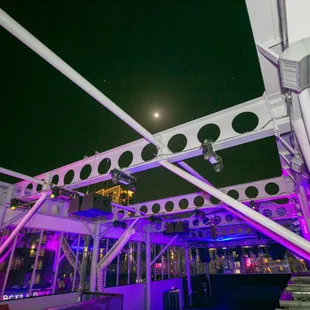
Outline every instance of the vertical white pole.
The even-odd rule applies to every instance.
[[[95,226],[94,233],[93,245],[92,256],[91,264],[90,277],[90,291],[92,292],[96,292],[96,285],[97,265],[99,256],[100,236],[100,227],[97,223]]]
[[[132,245],[130,241],[129,243],[129,252],[127,264],[127,282],[128,286],[130,283],[131,267],[131,259],[133,254],[132,253]]]
[[[7,282],[11,268],[11,266],[13,259],[15,251],[17,241],[18,237],[18,235],[16,235],[14,239],[13,244],[12,246],[10,255],[8,265],[6,270],[5,277],[3,281],[1,296],[2,298],[0,299],[3,299],[3,297],[5,290]]]
[[[191,279],[190,262],[189,253],[189,249],[187,246],[184,250],[185,254],[185,265],[187,281],[188,292],[188,296],[189,306],[193,305],[192,304],[192,290]]]
[[[43,237],[44,230],[41,230],[40,237],[39,236],[39,241],[37,249],[37,251],[34,264],[33,266],[33,270],[30,283],[29,290],[29,296],[32,296],[32,291],[33,285],[35,281],[36,276],[36,272],[38,261],[40,255],[41,245]]]
[[[76,253],[75,262],[74,271],[72,287],[72,292],[76,291],[75,290],[76,274],[78,270],[79,253],[79,251],[81,235],[79,233],[78,238],[78,240]],[[81,273],[81,270],[79,270],[79,273]],[[81,274],[80,275],[81,277]]]
[[[3,225],[6,213],[6,211],[7,207],[3,206],[0,206],[0,229]]]
[[[107,272],[107,268],[105,268],[104,273],[104,287],[106,287]],[[106,247],[105,256],[108,252],[109,244],[109,240],[107,237],[106,242]]]
[[[146,228],[146,305],[145,309],[147,310],[151,310],[151,280],[152,282],[151,275],[151,246],[150,233],[150,229],[148,225]]]
[[[138,242],[137,245],[137,282],[140,283],[142,278],[141,273],[141,260],[142,262],[141,257],[141,242]]]
[[[170,279],[170,250],[168,246],[167,251],[167,265],[168,279]]]
[[[154,281],[156,281],[157,274],[156,269],[156,259],[153,264],[154,270]],[[154,255],[154,259],[155,258],[157,254],[156,251],[156,244],[152,244],[153,251]]]
[[[117,257],[117,262],[116,277],[116,286],[119,286],[119,275],[120,261],[120,254],[118,254]]]
[[[57,255],[56,262],[55,270],[53,278],[52,287],[52,294],[55,294],[56,285],[58,273],[59,262],[60,258],[61,251],[61,247],[63,236],[63,232],[61,232],[59,244],[58,250],[56,254]]]
[[[163,281],[164,277],[163,262],[163,253],[162,253],[161,258],[161,278]],[[161,247],[160,252],[161,250],[161,253],[163,249],[163,246],[161,243]]]

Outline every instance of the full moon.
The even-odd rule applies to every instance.
[[[159,118],[159,113],[157,112],[154,113],[154,118]]]

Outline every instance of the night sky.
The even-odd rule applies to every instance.
[[[27,1],[0,0],[0,7],[4,10],[123,109],[153,133],[175,126],[238,104],[262,95],[264,89],[244,0],[208,1],[92,1],[82,4],[72,1]],[[0,28],[1,51],[1,140],[0,165],[33,176],[89,156],[138,139],[139,135],[5,30]],[[222,173],[216,174],[211,166],[200,157],[186,161],[218,187],[258,180],[281,175],[274,137],[219,152],[223,158],[225,167]],[[194,187],[162,168],[158,168],[137,174],[140,181],[137,186],[136,201],[143,201],[197,191]],[[159,120],[152,117],[155,110],[161,114]],[[0,176],[2,181],[13,181],[5,176]]]

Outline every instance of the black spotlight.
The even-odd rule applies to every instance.
[[[216,153],[213,149],[213,141],[211,140],[209,140],[205,139],[201,146],[204,159],[209,161],[209,163],[213,165],[215,173],[216,172],[221,172],[224,167],[222,157],[216,154]]]
[[[255,211],[259,212],[259,207],[260,207],[259,203],[255,202],[252,198],[250,202],[250,207]]]
[[[135,191],[136,187],[136,177],[133,176],[129,174],[127,174],[117,169],[114,169],[110,171],[111,179],[112,177],[112,182],[115,184],[122,184],[129,188],[130,190]]]

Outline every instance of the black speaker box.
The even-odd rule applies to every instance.
[[[84,195],[80,210],[81,211],[86,212],[90,214],[95,217],[96,216],[102,216],[107,215],[112,213],[112,208],[110,199],[107,197],[92,193],[90,193]]]

